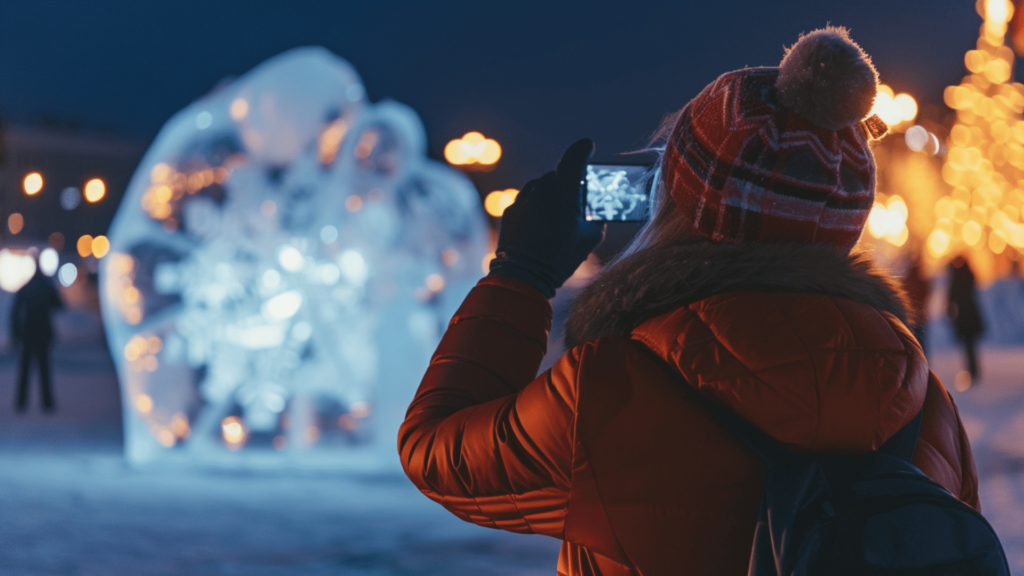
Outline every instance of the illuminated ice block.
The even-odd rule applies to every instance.
[[[134,463],[168,460],[236,467],[284,466],[378,468],[397,465],[396,438],[399,423],[448,319],[479,276],[487,244],[486,225],[475,188],[462,174],[426,158],[424,128],[413,110],[394,102],[369,103],[356,72],[347,62],[320,48],[301,48],[279,55],[178,113],[164,127],[134,175],[109,232],[111,251],[102,261],[100,277],[104,324],[121,383],[127,458]]]

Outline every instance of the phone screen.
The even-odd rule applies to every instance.
[[[588,221],[644,222],[648,217],[649,192],[648,177],[649,167],[641,165],[592,164],[587,166],[587,188],[585,216]]]

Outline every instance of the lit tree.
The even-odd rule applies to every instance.
[[[1024,85],[1011,81],[1014,58],[1014,51],[1005,44],[1008,24],[1013,14],[1014,6],[1009,0],[978,0],[977,9],[984,20],[976,48],[966,53],[965,63],[969,73],[958,86],[948,87],[943,94],[946,104],[956,111],[956,119],[946,142],[948,153],[942,168],[942,178],[952,188],[951,193],[938,199],[934,205],[935,221],[927,240],[927,252],[932,258],[941,261],[955,254],[969,252],[978,276],[991,278],[1001,263],[1019,259],[1024,252],[1024,229],[1020,216],[1024,195]]]

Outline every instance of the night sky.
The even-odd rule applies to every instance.
[[[0,112],[11,124],[30,124],[45,116],[76,123],[88,130],[107,130],[153,138],[166,119],[224,79],[243,74],[262,61],[293,46],[322,45],[355,64],[372,99],[391,98],[413,106],[425,122],[433,155],[438,157],[446,141],[474,129],[498,140],[506,151],[496,171],[476,178],[482,189],[514,187],[551,167],[564,147],[581,136],[593,137],[603,158],[642,146],[664,115],[680,107],[720,73],[746,66],[775,65],[800,33],[829,23],[846,26],[874,59],[883,81],[926,102],[940,103],[943,87],[957,83],[964,73],[963,54],[974,46],[981,21],[971,0],[828,0],[580,3],[556,2],[323,2],[145,1],[119,2],[0,0]]]

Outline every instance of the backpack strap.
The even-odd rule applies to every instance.
[[[921,411],[905,426],[901,429],[882,445],[878,451],[880,453],[896,457],[908,463],[911,463],[916,447],[922,423],[924,408],[922,407]]]

